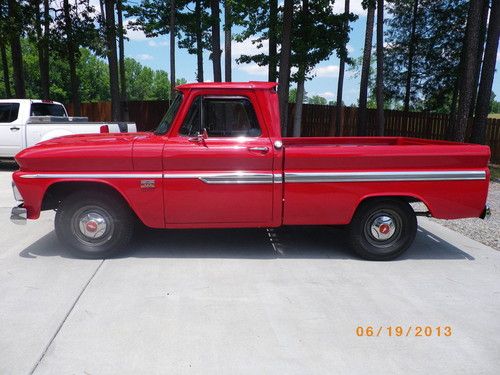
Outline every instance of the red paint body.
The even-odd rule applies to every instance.
[[[411,198],[424,202],[434,217],[448,219],[480,216],[486,202],[489,176],[487,165],[490,154],[487,146],[397,137],[317,138],[281,138],[278,101],[274,83],[205,83],[178,86],[184,98],[168,133],[160,135],[150,133],[85,135],[64,137],[44,142],[20,152],[16,158],[21,168],[12,177],[22,195],[30,219],[38,219],[46,190],[53,184],[70,181],[90,181],[109,185],[121,194],[145,225],[157,228],[274,227],[282,225],[309,224],[348,224],[360,202],[370,197],[383,196],[397,196]],[[194,98],[200,96],[242,96],[248,98],[253,106],[262,132],[261,137],[223,138],[209,137],[202,143],[194,142],[187,137],[179,135],[178,131]],[[475,180],[407,181],[288,182],[288,174],[292,173],[371,172],[413,172],[478,171],[484,174],[484,178]],[[274,175],[274,183],[241,184],[237,183],[209,184],[198,178],[186,178],[182,175],[222,174],[235,172]],[[141,188],[142,177],[135,179],[134,174],[154,174],[155,188]],[[122,172],[125,178],[88,177],[81,179],[78,174],[101,174]],[[55,173],[58,177],[26,178],[23,175]],[[255,147],[268,147],[268,152],[251,151]],[[283,148],[274,147],[275,141],[283,141]],[[64,174],[73,174],[69,179]],[[280,178],[287,174],[286,181]]]

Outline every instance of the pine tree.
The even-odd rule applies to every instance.
[[[365,32],[365,38],[361,73],[359,103],[357,125],[357,136],[365,136],[367,132],[366,126],[367,120],[367,103],[369,80],[371,60],[371,55],[374,23],[375,7],[375,0],[363,0],[363,6],[367,11],[367,18]]]
[[[220,17],[219,0],[211,0],[211,17],[212,27],[211,31],[212,35],[211,37],[212,51],[212,58],[213,68],[214,82],[222,82],[221,63],[221,59],[220,38]]]
[[[486,135],[486,121],[490,104],[492,97],[492,88],[495,71],[495,67],[500,34],[500,0],[492,0],[492,5],[489,20],[483,65],[482,66],[481,76],[477,98],[477,103],[471,140],[475,143],[484,144]]]

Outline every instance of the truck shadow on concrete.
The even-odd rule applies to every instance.
[[[346,232],[342,228],[322,227],[288,227],[275,229],[221,229],[199,230],[158,230],[143,228],[138,230],[129,246],[118,254],[116,258],[223,258],[246,259],[275,259],[280,258],[301,259],[344,259],[361,260],[349,248]],[[395,261],[401,261],[409,259],[462,260],[474,260],[474,257],[424,229],[419,228],[415,242],[409,250]],[[20,257],[29,258],[59,256],[67,258],[74,258],[57,239],[53,230],[20,252]]]
[[[19,168],[16,162],[15,161],[5,160],[0,160],[0,171],[15,171]]]

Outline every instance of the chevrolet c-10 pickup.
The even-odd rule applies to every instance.
[[[344,137],[288,138],[281,135],[276,83],[249,82],[245,83],[200,83],[177,86],[178,93],[155,132],[114,134],[70,135],[42,142],[17,154],[16,159],[20,169],[13,174],[14,195],[20,204],[12,209],[11,218],[15,223],[38,218],[42,210],[55,210],[55,231],[60,240],[78,257],[107,258],[124,248],[132,236],[134,226],[138,221],[151,228],[214,228],[273,227],[297,225],[345,225],[353,250],[361,257],[373,260],[390,260],[400,255],[411,246],[417,231],[416,213],[410,204],[417,201],[426,205],[425,215],[446,219],[488,216],[486,203],[489,180],[488,164],[490,153],[488,146],[398,137]]]

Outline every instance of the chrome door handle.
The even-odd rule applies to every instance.
[[[256,151],[264,153],[266,153],[270,150],[269,149],[268,147],[249,147],[248,150],[251,151]]]
[[[20,130],[20,128],[15,126],[11,127],[10,128],[11,131],[16,131]]]

